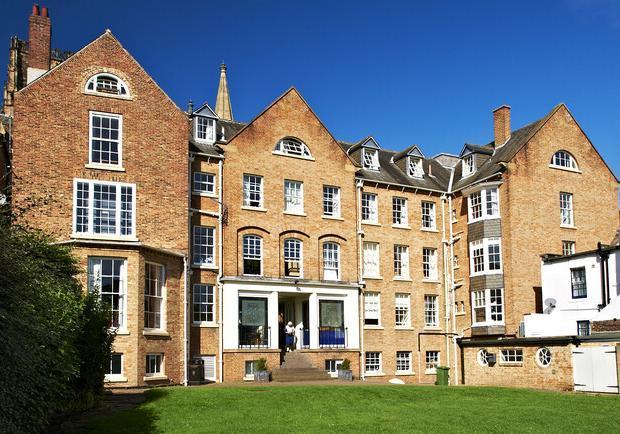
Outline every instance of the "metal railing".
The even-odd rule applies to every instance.
[[[333,327],[319,326],[319,348],[346,348],[348,331],[348,327]]]
[[[271,339],[271,327],[257,326],[246,326],[239,324],[239,348],[269,348]]]
[[[298,332],[298,338],[300,343],[300,347],[303,349],[309,349],[310,347],[310,332],[309,328],[299,327]]]

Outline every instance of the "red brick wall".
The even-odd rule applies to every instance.
[[[29,16],[28,67],[46,70],[50,69],[51,35],[51,21],[47,14],[47,8],[43,8],[43,11],[39,11],[38,5],[35,10],[33,7],[33,15]]]

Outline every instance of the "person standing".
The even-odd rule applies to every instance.
[[[293,351],[295,344],[295,330],[291,321],[289,321],[286,326],[284,330],[285,334],[285,338],[286,350],[288,352]]]

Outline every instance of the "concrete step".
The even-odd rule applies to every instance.
[[[283,382],[306,381],[313,381],[330,380],[333,378],[326,372],[316,371],[318,372],[294,373],[289,374],[287,373],[278,373],[272,372],[272,380],[275,382]]]

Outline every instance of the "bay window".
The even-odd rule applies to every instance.
[[[501,245],[501,238],[486,238],[481,240],[473,241],[469,243],[470,255],[470,267],[472,276],[487,274],[494,274],[502,272]]]
[[[144,302],[144,329],[150,329],[165,330],[165,270],[163,266],[155,263],[145,262],[145,279]]]
[[[481,325],[504,324],[503,310],[503,289],[485,289],[481,290],[472,291],[471,295],[472,303],[472,325]]]
[[[88,290],[98,294],[103,304],[108,307],[110,315],[109,327],[124,330],[126,326],[127,261],[123,258],[97,257],[88,257]]]
[[[498,218],[500,217],[499,204],[499,192],[497,187],[487,187],[478,191],[470,193],[468,197],[468,212],[469,218],[468,222],[470,223],[481,220]]]

